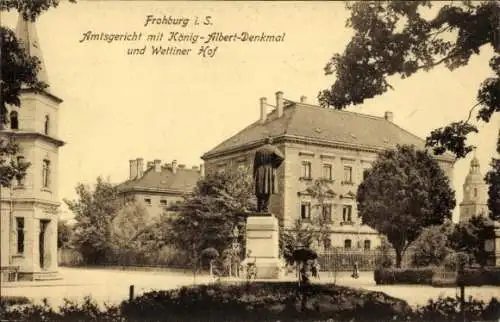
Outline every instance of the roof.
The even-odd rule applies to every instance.
[[[230,138],[224,141],[208,152],[204,154],[202,158],[209,158],[216,155],[231,151],[240,147],[259,142],[269,136],[276,137],[302,138],[307,140],[334,143],[348,146],[373,149],[377,150],[394,147],[398,144],[414,145],[418,148],[425,148],[425,140],[407,131],[383,117],[372,116],[348,111],[331,109],[307,104],[294,102],[284,108],[282,117],[278,118],[276,109],[268,114],[267,121],[263,124],[258,121],[251,124]],[[453,161],[454,157],[449,152],[440,157]]]
[[[37,57],[40,61],[40,68],[38,72],[38,80],[47,84],[49,84],[48,79],[47,72],[44,61],[40,44],[35,26],[36,25],[32,22],[24,19],[20,13],[18,20],[16,28],[16,36],[23,46],[29,55]]]
[[[142,177],[125,181],[117,186],[117,187],[120,192],[134,191],[152,191],[178,193],[190,193],[195,187],[199,179],[201,178],[199,170],[177,167],[175,174],[173,172],[171,167],[161,166],[161,172],[155,172],[155,168],[152,167],[145,171]]]

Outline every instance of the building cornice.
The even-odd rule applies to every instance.
[[[36,94],[44,96],[47,98],[48,98],[58,104],[62,103],[63,101],[62,99],[53,94],[52,94],[46,90],[43,90],[39,91],[28,88],[23,88],[25,89],[21,89],[20,93]]]
[[[323,140],[314,138],[290,135],[291,134],[285,134],[273,138],[274,143],[295,143],[313,145],[352,151],[378,153],[387,149],[389,147],[362,145],[364,144],[353,144],[345,142],[330,140]],[[250,150],[264,144],[264,139],[259,140],[221,151],[205,153],[201,158],[205,161],[214,158],[226,156],[237,152],[241,152]],[[451,157],[441,156],[436,156],[433,156],[436,160],[455,164],[455,159]]]
[[[138,193],[142,192],[147,193],[151,193],[166,194],[177,195],[181,196],[184,195],[188,195],[192,193],[184,190],[173,189],[163,188],[156,188],[139,186],[136,186],[132,187],[118,188],[120,194],[125,193],[134,192]]]
[[[52,201],[36,198],[2,198],[1,197],[0,202],[5,203],[10,203],[10,202],[22,204],[37,204],[55,207],[59,207],[61,204],[60,202]]]
[[[64,146],[65,142],[56,138],[37,132],[31,131],[16,130],[12,130],[8,129],[10,130],[1,130],[0,134],[6,134],[12,137],[17,138],[28,138],[41,139],[49,142],[57,146],[58,147]]]

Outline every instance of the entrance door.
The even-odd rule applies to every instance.
[[[48,220],[40,220],[39,241],[39,256],[40,268],[43,269],[45,268],[45,263],[46,265],[45,258],[45,254],[46,230],[48,225],[50,221]]]

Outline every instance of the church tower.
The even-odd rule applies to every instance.
[[[488,212],[487,200],[488,196],[487,193],[488,187],[484,180],[484,176],[480,171],[480,164],[474,152],[473,160],[471,160],[469,172],[465,179],[463,187],[463,200],[460,204],[460,222],[468,221],[473,215],[483,215],[487,216]]]
[[[19,279],[33,280],[52,279],[58,278],[57,233],[59,199],[58,182],[58,151],[65,143],[58,138],[59,105],[63,101],[47,89],[40,93],[23,87],[21,97],[21,106],[7,106],[9,123],[0,132],[0,137],[13,139],[20,147],[21,152],[10,160],[14,162],[30,162],[25,178],[18,180],[14,179],[9,188],[1,188],[0,195],[1,225],[1,262],[2,270],[18,270]],[[16,36],[30,56],[36,56],[40,61],[39,80],[50,86],[39,40],[34,22],[24,20],[20,14],[16,30]],[[2,276],[7,275],[3,271]]]

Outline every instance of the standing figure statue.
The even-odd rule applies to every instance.
[[[268,207],[270,196],[271,194],[275,194],[278,190],[276,174],[276,170],[280,165],[284,159],[284,156],[279,149],[272,145],[272,138],[267,138],[265,142],[266,144],[256,151],[254,160],[253,175],[255,186],[255,192],[257,199],[257,212],[268,212]]]

